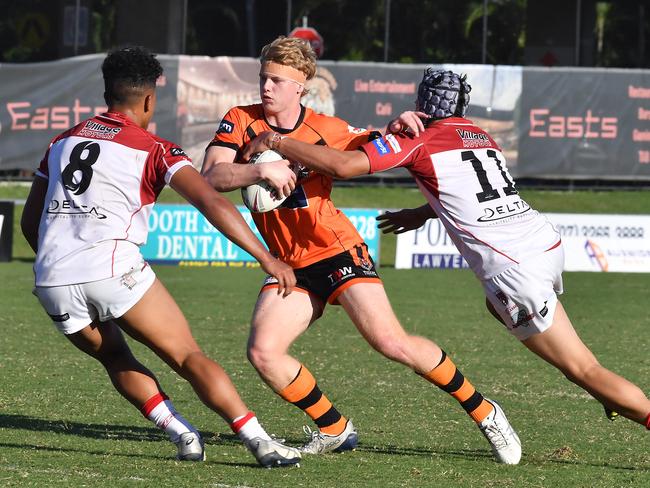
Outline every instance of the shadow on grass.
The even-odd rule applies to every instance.
[[[0,414],[0,428],[45,432],[74,435],[96,439],[159,442],[169,442],[165,433],[149,427],[108,424],[90,424],[60,420],[50,420],[15,414]],[[412,456],[446,458],[453,457],[474,460],[484,460],[493,458],[487,448],[474,450],[438,450],[414,447],[402,447],[388,444],[384,446],[367,446],[361,443],[356,450],[364,453],[397,456]],[[541,465],[556,464],[594,467],[630,471],[650,472],[649,467],[615,465],[608,463],[594,463],[582,461],[524,456],[523,465]],[[0,447],[6,448],[29,449],[57,452],[77,452],[89,454],[134,457],[132,452],[122,454],[114,452],[94,451],[62,447],[0,442]],[[234,445],[241,446],[241,442],[236,435],[229,433],[217,433],[209,431],[200,431],[206,445]],[[216,464],[258,467],[256,463],[210,462]],[[136,454],[137,457],[160,460],[166,458],[154,455]],[[304,439],[288,438],[288,444],[299,445]]]
[[[492,455],[487,449],[467,450],[441,450],[424,449],[415,447],[411,448],[407,448],[389,445],[385,446],[365,446],[361,443],[357,448],[357,451],[380,454],[393,455],[436,457],[440,458],[455,457],[466,459],[474,459],[479,460],[492,459]],[[633,471],[650,472],[650,468],[643,466],[631,466],[615,465],[607,462],[597,463],[583,461],[562,459],[544,458],[523,455],[522,464],[531,466],[535,465],[539,466],[551,464],[556,464],[582,466],[588,466],[600,468],[607,468],[628,471]]]
[[[9,414],[0,414],[0,428],[72,435],[95,439],[117,441],[128,441],[169,442],[167,434],[152,428],[125,425],[105,424],[90,424],[60,420],[41,419],[23,415]],[[104,456],[108,455],[112,456],[135,457],[156,460],[174,460],[173,453],[169,457],[128,452],[121,453],[114,451],[93,450],[23,443],[0,442],[0,448],[9,448],[50,452],[77,453]],[[237,435],[200,431],[207,445],[242,445]],[[259,467],[258,463],[244,463],[215,461],[209,460],[209,464],[217,464],[227,466],[240,466]],[[175,447],[170,446],[170,454],[175,452]]]
[[[69,448],[71,447],[56,447],[23,443],[14,443],[0,442],[0,448],[38,451],[60,453],[76,453],[88,455],[118,457],[123,457],[131,459],[136,458],[153,460],[158,461],[172,461],[177,462],[174,456],[174,451],[170,450],[170,456],[163,456],[144,454],[140,453],[109,451]],[[266,469],[256,463],[246,463],[217,461],[210,459],[209,454],[205,464],[238,467],[248,467]]]
[[[75,435],[98,439],[152,441],[158,441],[167,440],[166,435],[159,431],[145,427],[103,424],[90,424],[67,421],[63,419],[59,420],[42,419],[18,414],[0,414],[0,428],[7,428]]]

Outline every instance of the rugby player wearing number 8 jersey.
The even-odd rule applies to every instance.
[[[361,151],[342,152],[275,137],[272,133],[261,134],[247,149],[244,156],[268,147],[278,150],[286,157],[327,175],[342,179],[403,166],[411,172],[428,203],[420,208],[387,213],[379,218],[384,232],[400,233],[419,228],[430,218],[439,218],[454,243],[483,286],[488,310],[531,351],[558,369],[570,380],[584,389],[603,404],[607,412],[616,412],[650,429],[650,401],[639,387],[601,366],[593,354],[578,336],[557,297],[562,291],[563,249],[559,234],[543,215],[531,208],[519,195],[507,169],[504,155],[489,134],[464,117],[469,100],[470,87],[464,77],[449,71],[438,71],[428,68],[418,89],[416,112],[407,111],[391,122],[386,136],[362,146]]]
[[[300,452],[270,438],[240,398],[233,384],[221,366],[204,355],[193,337],[182,311],[142,257],[139,248],[146,240],[148,219],[154,204],[166,183],[198,209],[229,238],[250,251],[270,273],[279,279],[283,293],[290,293],[296,279],[290,267],[273,258],[251,231],[235,207],[224,197],[208,186],[181,148],[146,131],[156,106],[155,83],[163,71],[156,57],[142,48],[132,47],[114,51],[107,56],[102,64],[107,112],[82,122],[54,139],[40,165],[26,203],[21,223],[24,235],[36,254],[34,270],[36,281],[35,293],[55,325],[77,348],[96,359],[103,365],[117,391],[167,434],[178,447],[178,460],[205,460],[203,441],[195,428],[175,411],[153,374],[137,361],[124,339],[121,329],[150,348],[190,384],[203,402],[228,422],[262,466],[294,465],[300,460]]]
[[[270,184],[280,193],[290,196],[277,210],[252,215],[271,252],[294,268],[297,278],[297,292],[283,298],[273,292],[274,280],[268,280],[262,288],[253,315],[248,350],[250,360],[266,383],[284,399],[305,411],[317,425],[318,430],[305,429],[312,438],[302,447],[303,452],[312,454],[353,449],[357,444],[357,434],[351,421],[341,414],[324,395],[310,371],[288,352],[291,345],[322,313],[326,303],[341,305],[370,345],[387,357],[409,367],[456,398],[472,419],[487,433],[496,460],[513,465],[519,462],[521,451],[519,440],[499,406],[483,397],[460,372],[449,357],[434,343],[428,339],[407,334],[395,316],[363,240],[349,220],[331,202],[332,177],[303,170],[298,180],[286,161],[247,165],[241,156],[245,146],[258,134],[272,129],[275,136],[325,147],[355,149],[374,137],[369,131],[353,128],[340,119],[316,113],[300,104],[305,82],[313,77],[316,70],[314,55],[308,43],[298,39],[281,37],[263,48],[260,73],[261,104],[233,108],[224,117],[206,153],[202,170],[208,181],[220,191],[228,191],[263,180]]]

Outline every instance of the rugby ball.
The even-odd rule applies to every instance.
[[[273,187],[268,184],[263,180],[258,183],[241,188],[241,192],[244,205],[252,212],[259,213],[267,212],[276,209],[285,201],[287,197],[278,196]],[[279,152],[269,149],[259,153],[254,154],[249,160],[249,164],[260,164],[285,159]]]

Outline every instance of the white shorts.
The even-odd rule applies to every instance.
[[[139,301],[154,282],[156,276],[150,266],[144,261],[140,261],[127,272],[120,276],[98,281],[68,285],[45,287],[35,287],[34,292],[43,307],[59,331],[67,335],[77,332],[90,324],[97,318],[102,322],[121,317],[125,313]]]
[[[564,252],[561,243],[559,246],[543,253],[533,259],[518,264],[509,268],[494,278],[482,282],[486,296],[504,322],[509,331],[520,340],[524,340],[547,329],[552,325],[557,301],[557,295],[562,294],[563,290],[562,274],[564,263]]]

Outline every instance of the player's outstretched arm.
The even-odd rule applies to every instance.
[[[390,233],[399,234],[420,228],[429,218],[437,218],[437,215],[432,207],[428,204],[414,209],[405,209],[395,212],[388,211],[376,218],[379,222],[378,228],[385,234]]]
[[[203,162],[201,173],[212,187],[221,192],[230,191],[256,183],[264,181],[270,185],[280,194],[287,196],[295,189],[296,176],[290,167],[290,163],[286,160],[255,165],[235,164],[236,152],[232,148],[217,146],[212,146],[207,149]]]
[[[235,206],[226,198],[210,187],[205,179],[191,166],[186,166],[176,172],[170,182],[170,186],[193,205],[207,218],[209,222],[223,233],[230,240],[251,254],[260,264],[265,271],[276,278],[279,284],[278,292],[286,296],[291,293],[296,282],[295,276],[291,267],[273,257],[250,229]]]
[[[318,172],[335,178],[344,179],[369,173],[370,165],[366,154],[362,151],[342,151],[319,145],[310,144],[291,138],[282,138],[278,133],[267,131],[262,133],[247,145],[243,154],[244,159],[249,159],[251,155],[268,149],[273,149],[279,152],[287,159],[298,162],[305,166]]]
[[[35,253],[37,252],[38,244],[38,231],[40,220],[44,207],[44,203],[48,185],[47,179],[39,176],[35,176],[30,192],[25,204],[21,219],[21,229],[25,238]]]

